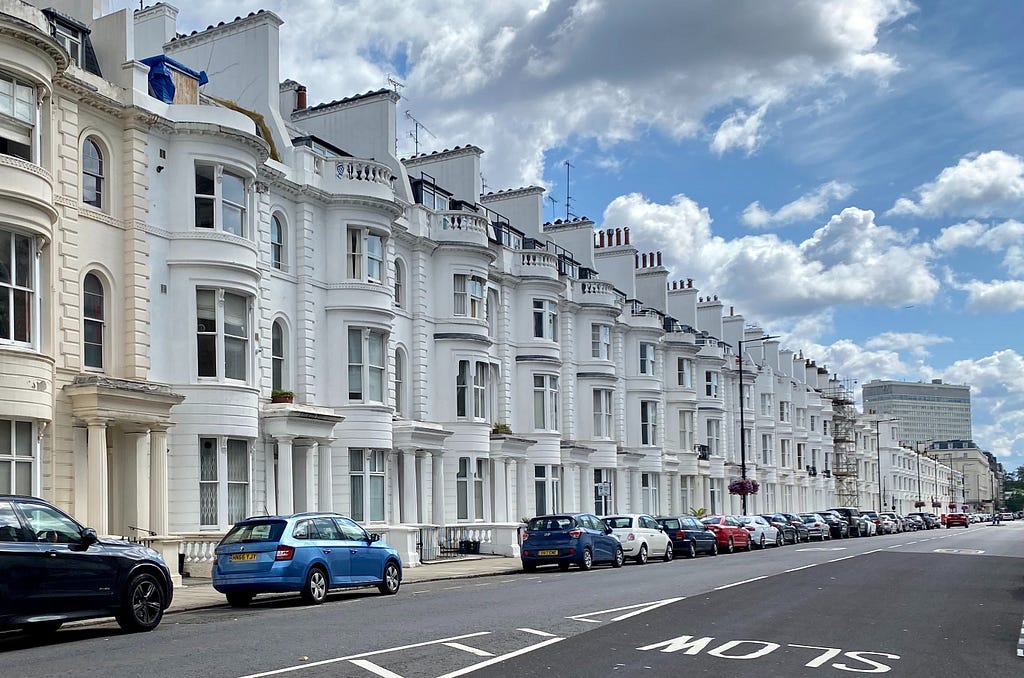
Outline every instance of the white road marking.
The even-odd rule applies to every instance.
[[[477,656],[486,657],[491,657],[496,656],[492,653],[457,642],[447,642],[443,645],[464,651]]]
[[[570,616],[566,618],[582,622],[595,623],[601,623],[600,620],[589,619],[589,617],[617,612],[630,611],[628,613],[614,617],[609,621],[620,621],[669,604],[683,600],[686,597],[677,597],[664,600],[619,607],[610,609]]]
[[[807,548],[795,549],[796,552],[818,552],[839,551],[846,550],[846,547],[809,547]]]
[[[806,565],[785,570],[783,572],[789,573],[810,568],[819,565],[819,563],[813,563]]]
[[[335,658],[302,664],[275,670],[242,676],[241,678],[262,678],[266,676],[277,675],[297,671],[311,667],[326,665],[399,651],[433,645],[475,637],[490,635],[489,631],[477,632],[416,643],[390,648],[361,653]]]
[[[715,588],[712,590],[721,590],[726,589],[744,584],[763,579],[767,578],[767,574],[763,576],[761,576],[724,585]]]
[[[520,628],[516,630],[544,637],[557,637],[556,634],[550,633],[529,628]]]
[[[367,660],[359,659],[351,660],[351,663],[360,667],[382,678],[403,678],[400,675]]]
[[[865,552],[862,555],[870,554],[880,552],[883,550],[881,549],[876,549],[872,550]]]
[[[554,637],[541,642],[503,655],[497,656],[474,665],[469,666],[462,669],[439,676],[438,678],[455,678],[475,671],[482,668],[503,662],[504,661],[564,640],[562,637]]]
[[[890,549],[894,548],[898,548],[904,545],[902,544],[896,544],[894,545],[893,545],[886,547]]]
[[[855,555],[851,555],[833,559],[827,561],[825,562],[832,563],[837,562],[852,558],[857,557],[858,554],[853,554]]]

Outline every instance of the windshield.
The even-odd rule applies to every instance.
[[[632,527],[632,518],[628,517],[608,517],[603,519],[603,522],[609,527],[615,529],[628,529]]]
[[[550,516],[535,518],[531,520],[528,526],[528,531],[548,531],[569,530],[575,527],[575,522],[571,517],[565,516]]]
[[[283,533],[285,522],[277,520],[245,523],[234,526],[222,540],[221,544],[246,543],[272,541],[278,541]]]

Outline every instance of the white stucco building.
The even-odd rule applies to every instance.
[[[834,505],[831,375],[822,366],[788,349],[690,281],[669,281],[659,253],[639,251],[626,228],[599,230],[587,219],[542,224],[543,188],[481,193],[481,150],[471,145],[401,160],[394,156],[397,94],[385,89],[311,106],[301,83],[279,80],[279,16],[262,11],[188,35],[177,34],[175,8],[166,4],[102,15],[87,1],[46,2],[56,13],[14,0],[0,2],[0,490],[43,496],[101,532],[144,537],[199,568],[224,530],[246,515],[338,510],[388,535],[410,566],[459,540],[481,541],[488,552],[515,554],[518,520],[546,511],[685,513],[693,507],[738,514],[741,500],[726,489],[745,466],[762,490],[748,498],[748,512],[813,510]],[[293,393],[293,402],[271,402],[274,391]],[[745,341],[742,390],[737,347]],[[747,450],[739,450],[741,418]]]

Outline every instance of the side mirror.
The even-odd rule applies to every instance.
[[[84,549],[97,542],[98,538],[97,532],[92,528],[84,528],[81,534],[81,547]]]
[[[605,525],[604,528],[604,534],[609,535],[613,533],[613,529],[609,526]]]
[[[381,535],[378,533],[370,533],[368,538],[369,542],[376,542],[381,540]]]

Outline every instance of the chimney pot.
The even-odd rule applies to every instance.
[[[630,244],[629,233],[630,230],[629,227],[625,227],[624,231],[625,233],[625,244],[628,245]]]
[[[616,236],[616,245],[622,245],[622,230],[618,228],[616,230],[615,228]]]
[[[692,289],[693,285],[693,280],[691,279],[687,279],[687,287]]]
[[[662,263],[662,252],[658,250],[657,255],[657,266],[661,267]]]
[[[296,89],[296,97],[295,110],[301,110],[307,108],[307,88],[303,85],[299,85]]]

